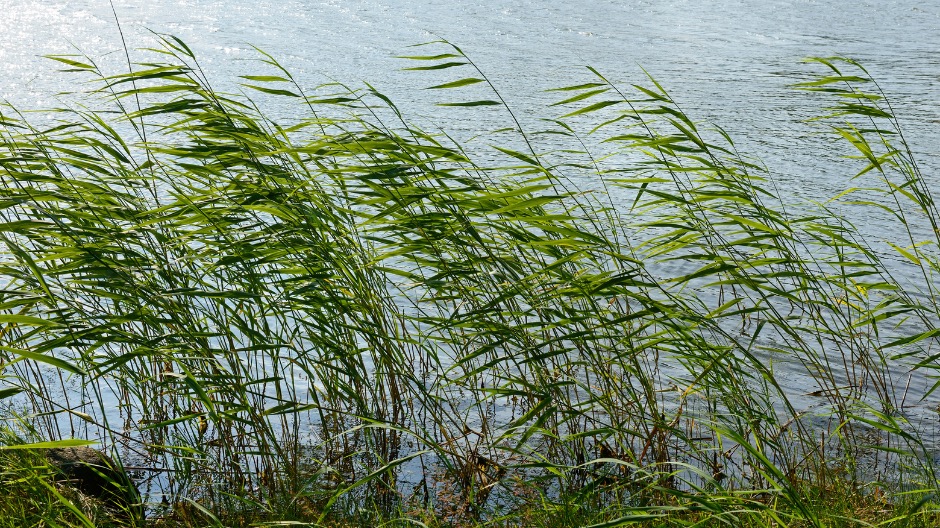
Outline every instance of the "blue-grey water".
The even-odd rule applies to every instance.
[[[717,123],[733,135],[744,152],[761,157],[780,183],[798,196],[821,200],[845,188],[850,168],[829,162],[836,154],[808,135],[818,131],[800,122],[819,108],[820,100],[787,89],[810,70],[799,62],[803,57],[841,55],[861,60],[887,91],[925,168],[937,169],[936,152],[940,145],[940,3],[908,0],[870,2],[852,1],[774,0],[560,1],[420,2],[380,0],[288,1],[193,0],[130,2],[117,0],[113,3],[129,48],[154,45],[150,31],[177,35],[196,51],[205,69],[218,86],[234,86],[237,75],[259,71],[252,45],[262,48],[284,63],[305,86],[312,87],[333,79],[358,87],[365,80],[393,99],[416,121],[443,117],[429,105],[429,76],[400,70],[405,64],[394,56],[416,53],[406,46],[443,37],[462,47],[492,79],[523,118],[552,116],[542,107],[554,98],[542,90],[591,79],[584,65],[594,66],[611,79],[623,83],[644,82],[643,67],[662,83],[695,119]],[[107,71],[118,72],[126,66],[112,4],[103,0],[44,1],[0,0],[0,97],[27,109],[52,105],[55,92],[71,88],[75,77],[60,73],[43,55],[82,52],[96,59]],[[492,112],[462,110],[445,128],[470,134],[484,130]],[[143,60],[147,55],[132,51],[132,59]]]
[[[873,2],[796,0],[534,1],[444,1],[342,0],[320,1],[161,0],[133,2],[99,0],[48,1],[0,0],[0,97],[24,109],[53,106],[57,92],[74,88],[75,77],[61,73],[42,55],[84,52],[109,72],[120,72],[126,65],[115,12],[134,61],[148,57],[133,49],[155,45],[150,31],[180,36],[197,54],[216,87],[235,88],[238,75],[260,72],[252,45],[264,49],[290,69],[302,85],[311,88],[334,79],[359,88],[365,80],[393,99],[414,122],[442,126],[460,139],[505,125],[505,116],[486,109],[442,111],[429,104],[440,94],[423,91],[436,77],[400,70],[407,65],[395,56],[421,53],[407,46],[443,37],[460,46],[493,81],[526,125],[563,112],[544,108],[558,97],[543,90],[591,80],[587,64],[623,85],[646,82],[642,67],[655,77],[694,119],[720,125],[734,137],[743,153],[759,157],[793,200],[823,200],[845,189],[856,165],[835,162],[845,151],[836,150],[803,120],[818,112],[823,101],[787,88],[811,71],[799,61],[808,56],[846,56],[862,61],[889,95],[925,172],[935,174],[940,164],[935,154],[940,148],[940,3],[903,0]],[[868,218],[844,211],[848,219],[864,224]]]
[[[940,2],[832,0],[592,0],[418,1],[381,0],[277,1],[272,0],[116,0],[113,4],[133,61],[147,58],[135,49],[155,44],[150,31],[180,36],[195,52],[215,85],[235,89],[238,76],[260,71],[252,45],[264,49],[291,70],[300,83],[310,88],[335,79],[358,88],[365,80],[395,101],[411,119],[427,126],[439,125],[461,138],[505,125],[505,116],[494,116],[489,109],[440,110],[429,104],[437,94],[423,90],[434,77],[400,69],[409,65],[395,56],[421,53],[407,46],[443,37],[460,46],[492,80],[526,125],[555,114],[544,106],[558,98],[545,89],[592,80],[585,66],[591,65],[619,84],[646,83],[644,69],[654,76],[694,119],[719,124],[735,139],[742,152],[761,158],[788,201],[824,200],[847,187],[859,166],[838,160],[842,153],[803,120],[819,112],[821,100],[787,87],[805,78],[810,69],[799,61],[806,56],[847,56],[861,61],[889,95],[928,181],[940,188]],[[24,109],[55,106],[57,92],[75,89],[73,75],[58,73],[45,54],[86,53],[109,72],[119,72],[127,66],[113,7],[104,0],[42,1],[0,0],[0,98]],[[903,241],[900,232],[885,231],[861,209],[839,208],[841,214],[860,225],[873,240]],[[782,372],[783,384],[793,384],[795,392],[812,392],[812,379]],[[909,389],[913,395],[923,394],[931,380],[921,377]],[[908,378],[898,371],[900,385]]]

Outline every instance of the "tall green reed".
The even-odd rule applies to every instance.
[[[241,94],[215,91],[189,48],[175,37],[159,37],[153,60],[119,75],[104,75],[88,57],[51,57],[94,83],[89,96],[54,111],[55,123],[38,127],[9,106],[2,111],[2,312],[3,394],[49,438],[96,438],[134,464],[165,476],[150,483],[151,497],[194,498],[212,507],[263,509],[285,500],[296,510],[372,507],[387,511],[413,499],[443,510],[457,493],[460,515],[478,515],[532,492],[548,501],[602,498],[624,522],[684,509],[710,511],[727,520],[782,499],[794,519],[822,524],[804,489],[831,477],[833,463],[853,481],[875,476],[925,492],[936,489],[932,445],[905,416],[907,390],[897,385],[899,368],[910,363],[919,377],[936,365],[937,208],[885,97],[860,65],[844,59],[815,59],[834,71],[797,86],[836,99],[823,122],[860,152],[859,179],[877,176],[880,195],[855,204],[889,210],[910,239],[889,246],[920,271],[917,286],[894,277],[871,242],[824,206],[811,210],[784,205],[769,170],[739,154],[729,134],[694,122],[655,80],[624,90],[593,69],[591,82],[557,89],[567,114],[527,132],[486,75],[456,46],[440,40],[431,54],[406,56],[422,74],[443,76],[469,68],[471,76],[444,77],[433,89],[492,94],[441,104],[504,113],[511,127],[499,132],[500,142],[474,150],[411,124],[393,102],[369,86],[357,90],[333,83],[306,92],[272,56],[258,52],[266,73],[242,77]],[[779,364],[802,373],[824,405],[811,404],[778,376]],[[295,108],[290,118],[273,120],[248,94]],[[571,143],[562,153],[539,149],[543,136]],[[912,224],[933,225],[934,239],[918,240]]]

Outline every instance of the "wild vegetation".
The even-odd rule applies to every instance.
[[[904,240],[869,240],[826,204],[784,204],[768,169],[738,153],[730,135],[688,117],[656,81],[621,88],[593,69],[586,83],[557,89],[561,118],[547,119],[543,130],[525,130],[484,73],[457,47],[441,40],[406,58],[411,69],[433,77],[448,104],[503,114],[508,126],[469,146],[417,127],[378,91],[330,84],[308,90],[271,56],[258,51],[263,72],[242,77],[242,93],[215,91],[184,42],[161,36],[148,61],[107,76],[86,56],[51,57],[88,83],[40,124],[10,106],[0,108],[0,389],[5,419],[0,478],[16,500],[0,505],[0,524],[103,525],[114,515],[62,486],[41,454],[46,447],[96,442],[135,477],[154,526],[423,524],[428,525],[564,525],[829,526],[862,523],[928,527],[937,521],[936,427],[923,410],[934,400],[911,379],[929,383],[937,366],[940,213],[887,100],[862,66],[846,58],[811,59],[813,77],[795,88],[815,93],[827,108],[816,122],[854,149],[855,177],[840,199],[868,209]],[[267,106],[291,109],[277,120]]]

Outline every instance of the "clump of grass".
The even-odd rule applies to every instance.
[[[566,113],[543,130],[525,131],[492,83],[460,49],[442,40],[437,51],[406,57],[428,76],[470,69],[470,76],[444,77],[433,88],[474,94],[441,104],[503,111],[510,125],[485,146],[463,145],[416,127],[380,92],[328,84],[306,92],[274,58],[260,52],[264,73],[242,77],[244,94],[215,91],[183,41],[161,36],[153,60],[122,74],[104,76],[88,57],[52,57],[93,84],[40,128],[9,106],[0,113],[0,349],[4,397],[24,409],[47,439],[90,437],[122,449],[124,466],[138,469],[153,516],[184,524],[231,524],[231,519],[372,523],[414,511],[444,524],[589,522],[823,526],[851,518],[851,504],[890,504],[869,519],[914,523],[930,518],[936,481],[933,445],[906,416],[907,402],[924,397],[898,385],[899,368],[924,381],[936,366],[938,214],[927,184],[883,95],[860,65],[845,59],[814,59],[829,71],[797,86],[836,101],[820,120],[858,152],[858,205],[888,212],[905,238],[886,245],[912,269],[901,281],[881,259],[885,250],[825,207],[787,207],[766,168],[741,155],[726,132],[694,122],[655,80],[625,90],[592,69],[590,82],[558,89]],[[815,384],[812,405],[780,380],[780,364]],[[274,121],[247,93],[295,105],[293,117]],[[845,485],[840,505],[819,500]]]
[[[5,425],[0,428],[0,488],[4,493],[4,499],[0,505],[0,526],[20,527],[25,526],[70,526],[99,527],[137,526],[138,517],[132,517],[130,512],[116,503],[111,496],[94,496],[83,492],[63,469],[50,462],[46,455],[49,449],[76,444],[68,441],[51,442],[45,441],[29,441],[12,428]],[[34,435],[33,431],[26,430],[27,434]]]

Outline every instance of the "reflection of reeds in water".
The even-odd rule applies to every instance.
[[[932,450],[902,404],[920,399],[898,385],[897,372],[911,364],[920,380],[935,366],[939,214],[885,99],[860,66],[844,59],[815,60],[832,71],[798,87],[832,97],[835,105],[823,121],[857,150],[866,197],[855,205],[889,211],[909,238],[889,244],[922,279],[919,291],[901,287],[866,239],[823,206],[806,215],[785,208],[766,169],[738,154],[726,133],[694,123],[655,81],[626,93],[593,70],[593,81],[559,89],[568,112],[539,131],[524,131],[489,81],[460,50],[442,41],[443,53],[407,57],[429,76],[470,68],[472,76],[444,79],[433,88],[484,94],[447,104],[508,112],[511,128],[492,133],[492,148],[475,150],[410,125],[391,102],[378,92],[326,84],[307,94],[271,56],[260,55],[269,74],[244,76],[243,89],[296,104],[291,120],[271,121],[246,96],[214,92],[185,44],[169,36],[153,54],[167,62],[139,64],[132,73],[105,77],[84,57],[53,57],[68,68],[95,79],[96,109],[77,106],[55,110],[56,123],[37,129],[11,107],[3,110],[0,213],[3,397],[20,398],[44,436],[94,435],[169,475],[150,493],[230,508],[281,500],[323,508],[369,504],[388,511],[420,494],[430,504],[455,483],[465,505],[481,515],[487,504],[508,504],[524,494],[513,482],[525,482],[544,497],[600,494],[624,509],[695,503],[733,516],[770,503],[732,494],[712,503],[702,491],[754,490],[785,503],[808,522],[821,523],[802,492],[804,484],[831,477],[833,464],[847,471],[850,482],[873,475],[925,491],[935,487]],[[796,395],[774,372],[782,364],[814,385]],[[541,151],[542,137],[569,142],[563,150]],[[924,241],[913,235],[919,225],[930,225],[935,236]]]

